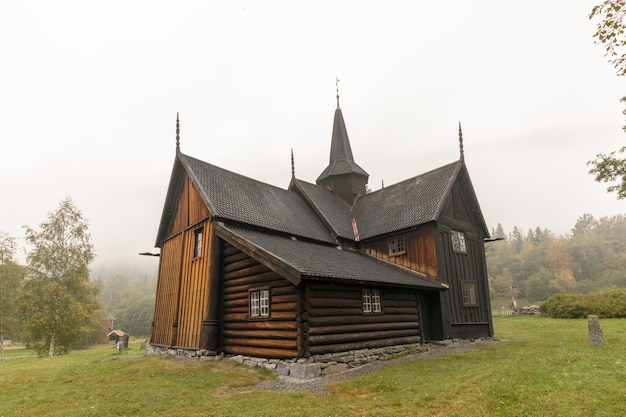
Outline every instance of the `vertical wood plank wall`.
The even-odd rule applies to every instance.
[[[432,225],[427,225],[420,229],[401,234],[404,238],[405,246],[405,254],[393,256],[389,256],[388,249],[388,238],[377,240],[370,242],[364,243],[363,251],[369,255],[395,263],[407,268],[424,273],[429,277],[433,278],[437,277],[438,272],[434,236],[434,229]]]
[[[162,261],[159,268],[151,342],[156,345],[173,346],[191,348],[203,348],[199,345],[203,316],[206,312],[208,297],[208,275],[211,263],[209,254],[212,230],[212,224],[209,218],[209,212],[200,195],[194,187],[190,178],[185,177],[180,186],[179,198],[176,204],[168,237],[161,245]],[[193,258],[195,230],[203,226],[203,240],[201,256]]]
[[[298,288],[293,284],[232,246],[224,242],[223,257],[223,352],[230,354],[241,354],[259,357],[290,358],[299,356],[300,337],[299,336],[298,313],[301,303]],[[249,289],[270,289],[270,318],[252,318],[249,314]]]
[[[159,274],[156,291],[155,304],[155,309],[153,319],[153,326],[151,330],[150,344],[166,346],[171,346],[174,340],[173,325],[176,321],[177,303],[179,291],[179,281],[181,264],[182,244],[182,232],[163,243],[161,250],[161,260],[159,268]]]
[[[483,242],[470,234],[465,235],[466,240],[467,254],[453,252],[451,238],[449,230],[443,229],[441,233],[445,256],[445,262],[442,268],[450,287],[446,294],[450,297],[451,315],[451,320],[453,324],[487,323],[489,319],[483,306],[489,301],[484,298],[485,285],[487,285],[487,281],[484,276],[483,266],[476,261],[481,259],[476,253],[480,254],[484,247]],[[462,300],[461,281],[473,281],[476,285],[477,306],[468,307],[464,307]]]
[[[380,288],[382,307],[382,313],[363,313],[361,287],[354,285],[341,285],[324,282],[308,281],[306,285],[306,298],[304,315],[307,319],[303,326],[304,338],[309,340],[305,347],[311,355],[401,344],[420,343],[420,320],[417,294],[414,289]]]

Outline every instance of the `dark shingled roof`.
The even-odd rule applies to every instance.
[[[352,227],[352,215],[349,208],[346,203],[336,197],[331,191],[324,187],[315,185],[301,180],[296,180],[320,213],[326,220],[328,224],[332,227],[337,236],[347,239],[354,240],[354,231]]]
[[[203,196],[212,214],[218,218],[259,227],[292,235],[330,243],[337,243],[329,231],[308,206],[305,200],[297,193],[286,190],[231,172],[178,152],[179,159]]]
[[[356,220],[360,240],[389,233],[424,224],[437,219],[442,205],[463,162],[457,161],[423,174],[368,194],[358,199],[351,213]]]
[[[416,287],[442,290],[446,288],[439,283],[426,279],[425,275],[418,272],[401,269],[383,261],[357,252],[342,250],[336,247],[295,240],[275,235],[228,225],[221,227],[243,239],[285,264],[299,271],[302,279],[336,279],[350,281]]]

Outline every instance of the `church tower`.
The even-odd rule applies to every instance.
[[[335,111],[331,143],[330,159],[329,164],[316,180],[317,185],[326,187],[331,190],[334,194],[346,202],[349,206],[353,205],[359,195],[365,195],[369,175],[354,161],[346,128],[342,113],[339,104],[339,95],[337,90],[337,107]]]

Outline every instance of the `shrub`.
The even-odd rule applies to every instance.
[[[548,317],[559,318],[583,318],[589,315],[596,315],[601,318],[621,318],[626,317],[626,289],[609,289],[598,293],[594,293],[579,295],[562,293],[553,295],[540,306],[542,314]]]

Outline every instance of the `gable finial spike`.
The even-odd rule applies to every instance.
[[[381,181],[381,186],[383,190],[385,188],[384,184],[384,180],[382,178]]]
[[[293,148],[291,148],[291,169],[292,177],[295,177],[295,168],[294,157]]]
[[[459,122],[459,141],[460,155],[460,159],[464,159],[463,140],[461,124],[460,120]]]
[[[336,93],[337,105],[337,109],[339,109],[340,108],[339,103],[339,94],[338,85],[340,81],[336,76]]]
[[[179,114],[177,111],[176,126],[176,150],[179,151],[180,149],[180,127],[179,118]]]

